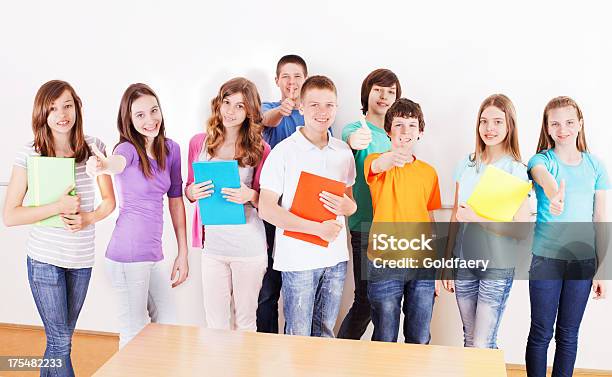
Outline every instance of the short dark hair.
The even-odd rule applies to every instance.
[[[391,70],[380,68],[373,71],[364,79],[361,88],[361,97],[362,111],[363,115],[366,115],[368,108],[368,99],[373,85],[377,85],[385,87],[391,87],[394,83],[396,86],[396,98],[401,98],[401,86],[398,78]]]
[[[278,79],[280,72],[281,68],[286,64],[292,63],[295,64],[300,65],[303,69],[304,76],[306,77],[308,76],[307,67],[305,60],[301,57],[297,55],[285,55],[279,59],[276,69],[276,76]]]
[[[387,111],[385,115],[384,126],[385,131],[390,132],[392,123],[394,117],[411,118],[417,118],[419,123],[419,131],[422,132],[425,127],[424,115],[419,104],[405,98],[400,98],[395,101]]]
[[[305,98],[305,94],[310,90],[315,89],[326,89],[332,91],[337,97],[337,92],[336,87],[332,80],[325,76],[319,75],[308,77],[302,85],[300,95],[301,99]]]

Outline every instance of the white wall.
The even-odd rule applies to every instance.
[[[612,81],[609,68],[612,64],[611,28],[605,24],[603,2],[518,2],[496,7],[489,2],[420,2],[413,4],[388,1],[328,2],[323,1],[260,3],[243,0],[215,3],[146,1],[140,0],[125,2],[32,1],[14,2],[4,7],[0,24],[0,105],[4,137],[0,138],[0,181],[7,181],[17,148],[31,139],[30,119],[34,93],[43,82],[59,77],[72,83],[84,102],[86,133],[98,136],[111,146],[117,141],[115,122],[121,93],[131,82],[148,82],[160,96],[169,135],[182,145],[184,162],[189,137],[200,130],[209,112],[210,100],[224,81],[235,76],[246,76],[257,84],[263,99],[271,100],[280,97],[272,79],[277,58],[287,53],[298,53],[308,60],[310,74],[326,74],[338,84],[339,112],[334,132],[359,115],[359,88],[366,74],[378,67],[388,67],[399,75],[405,95],[421,104],[426,118],[426,134],[418,148],[419,157],[434,164],[440,176],[444,202],[449,204],[452,194],[451,175],[457,160],[473,149],[476,111],[483,98],[498,91],[511,96],[518,111],[520,142],[525,160],[534,152],[544,104],[555,95],[572,95],[583,107],[589,146],[611,167],[608,90]],[[0,277],[2,297],[7,299],[0,309],[0,322],[40,324],[27,284],[24,247],[27,229],[1,227]],[[117,214],[97,225],[97,263],[79,328],[116,332],[115,300],[104,273],[103,256]],[[581,331],[577,367],[612,369],[612,362],[607,355],[612,300],[589,303]],[[526,282],[516,282],[499,335],[508,362],[522,363],[529,322],[529,306]],[[191,278],[176,290],[181,323],[203,325],[199,256],[198,250],[191,250]],[[435,305],[433,344],[461,345],[461,326],[453,296],[444,293]],[[168,261],[176,253],[170,224],[166,221],[164,244]],[[341,316],[348,310],[352,296],[352,278],[348,276]]]

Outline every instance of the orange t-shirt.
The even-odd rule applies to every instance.
[[[404,167],[393,167],[388,171],[377,174],[371,173],[371,163],[379,157],[381,153],[375,153],[367,156],[364,163],[364,175],[370,188],[374,215],[373,222],[430,222],[429,211],[441,208],[441,200],[437,174],[434,168],[428,164],[415,158],[413,162],[405,164]]]

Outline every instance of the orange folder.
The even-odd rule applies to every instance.
[[[298,183],[297,189],[291,205],[290,212],[304,219],[320,222],[328,220],[336,219],[336,215],[324,208],[323,203],[319,200],[319,195],[323,190],[339,196],[344,196],[346,185],[342,182],[337,181],[302,171]],[[283,234],[287,236],[325,247],[328,247],[328,242],[315,235],[285,230]]]

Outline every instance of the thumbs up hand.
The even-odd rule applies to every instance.
[[[289,98],[293,100],[295,102],[299,96],[298,90],[297,86],[292,86],[289,90]]]
[[[565,185],[565,181],[563,178],[560,182],[557,192],[550,200],[550,213],[556,216],[562,215],[564,208]]]
[[[411,144],[410,143],[412,139],[402,134],[399,138],[399,146],[392,146],[393,160],[393,165],[397,167],[404,167],[405,164],[412,160],[412,155],[409,148]]]
[[[86,172],[88,176],[93,177],[103,174],[108,174],[108,159],[98,148],[95,144],[91,144],[90,147],[91,150],[94,154],[94,156],[90,156],[86,163]]]
[[[372,132],[369,128],[364,118],[361,118],[361,127],[356,130],[352,133],[347,141],[350,146],[353,150],[362,150],[367,148],[372,140]]]
[[[282,116],[290,116],[292,112],[296,107],[296,102],[299,95],[297,91],[297,87],[291,87],[289,90],[289,96],[283,100],[279,108],[279,110]]]

